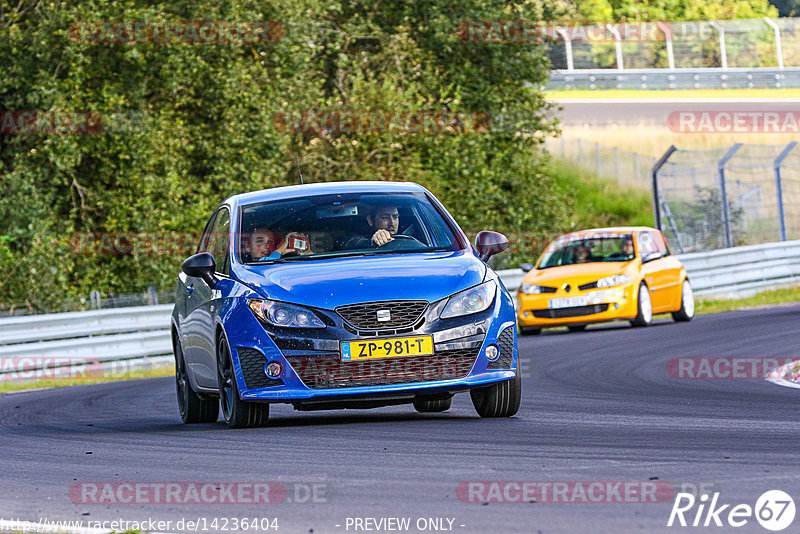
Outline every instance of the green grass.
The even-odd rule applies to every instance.
[[[106,382],[136,379],[170,376],[174,374],[173,366],[161,366],[154,368],[139,370],[99,377],[75,378],[51,379],[32,381],[17,382],[8,380],[0,382],[0,394],[15,391],[45,388],[50,388]]]
[[[672,99],[691,98],[762,98],[766,99],[777,98],[800,98],[800,89],[708,89],[705,90],[578,90],[545,91],[545,97],[549,100],[598,98],[604,99],[668,98]]]
[[[746,298],[727,300],[721,300],[699,297],[697,297],[696,308],[696,314],[707,314],[766,306],[789,303],[796,303],[800,302],[800,285],[784,288],[765,291]]]
[[[554,157],[552,163],[552,171],[564,189],[574,201],[574,207],[571,218],[571,224],[574,230],[596,227],[619,226],[652,226],[654,222],[652,210],[652,199],[646,191],[621,187],[615,181],[598,178],[596,174],[581,168],[567,161]]]

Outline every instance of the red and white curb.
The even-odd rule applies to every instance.
[[[797,360],[778,367],[769,372],[765,378],[768,381],[781,386],[793,388],[800,388],[800,360]]]

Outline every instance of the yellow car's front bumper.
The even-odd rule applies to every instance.
[[[638,312],[635,291],[638,286],[632,282],[621,286],[599,289],[592,289],[583,291],[577,290],[568,293],[562,290],[555,293],[527,294],[521,292],[517,293],[517,314],[518,324],[522,327],[541,327],[591,323],[635,318]],[[578,305],[559,307],[565,298],[576,298]]]

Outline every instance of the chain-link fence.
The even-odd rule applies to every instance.
[[[558,138],[546,138],[545,147],[552,155],[573,163],[581,168],[594,172],[598,177],[615,180],[622,186],[650,189],[651,179],[651,171],[658,158],[652,157],[595,142],[577,137],[568,137],[562,136]]]
[[[561,31],[552,33],[553,39],[547,41],[547,52],[554,69],[568,71],[589,69],[712,68],[769,68],[800,67],[800,55],[794,53],[800,46],[800,18],[772,18],[668,22],[634,22],[567,26],[559,27]]]
[[[654,205],[658,206],[656,222],[679,252],[706,251],[715,249],[785,240],[800,239],[800,150],[796,141],[786,145],[769,145],[737,144],[724,148],[697,150],[681,150],[671,147],[654,167],[653,174]]]

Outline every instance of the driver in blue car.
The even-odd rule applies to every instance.
[[[382,204],[374,207],[371,213],[367,214],[366,219],[369,226],[373,232],[371,236],[354,236],[347,241],[344,247],[346,249],[355,249],[375,247],[379,247],[394,240],[392,236],[398,233],[399,223],[399,214],[397,206],[393,204]]]

